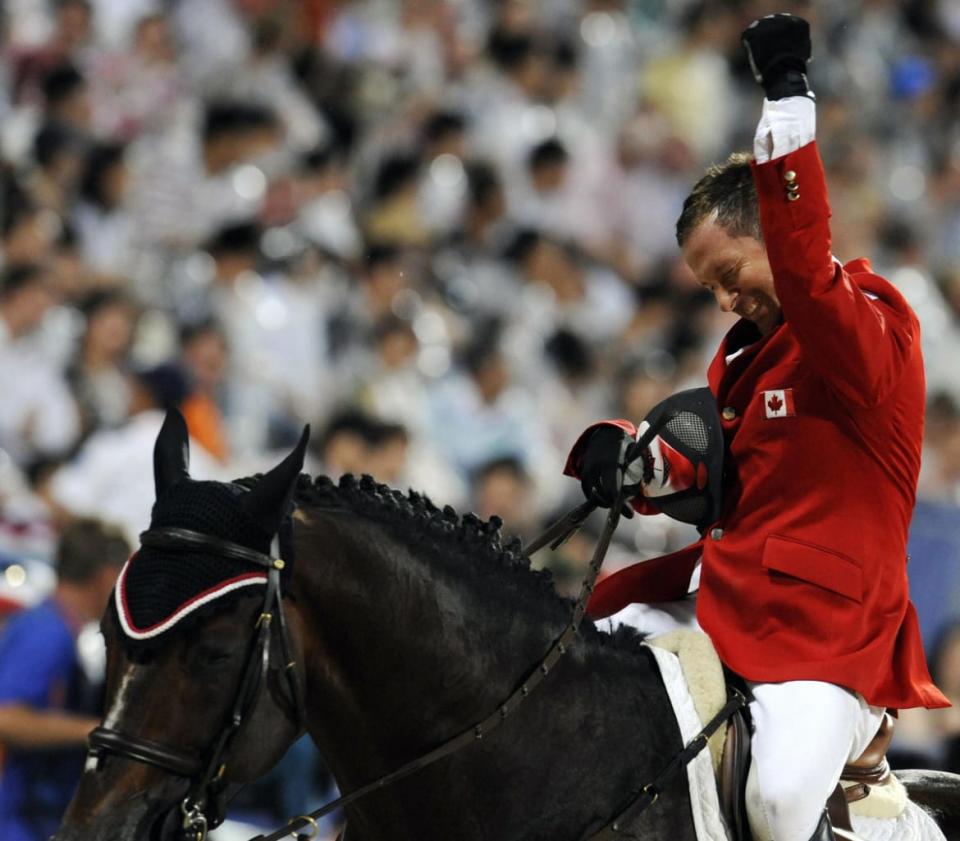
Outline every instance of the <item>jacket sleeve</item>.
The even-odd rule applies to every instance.
[[[573,446],[567,458],[563,472],[566,475],[579,479],[583,454],[586,443],[593,431],[602,426],[617,426],[629,435],[635,438],[637,433],[637,426],[628,420],[605,420],[589,426],[579,437]],[[633,509],[642,514],[655,514],[660,513],[659,509],[647,499],[638,496],[630,500]]]
[[[763,235],[781,309],[809,361],[840,398],[856,406],[870,408],[882,403],[898,382],[913,344],[919,341],[919,323],[901,295],[882,299],[865,294],[847,271],[831,256],[830,211],[823,167],[814,141],[767,163],[753,164]]]

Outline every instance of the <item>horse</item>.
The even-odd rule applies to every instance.
[[[176,615],[137,636],[120,593],[125,571],[101,624],[107,647],[107,712],[84,773],[54,841],[166,841],[180,838],[193,809],[217,816],[235,789],[265,773],[305,729],[319,748],[342,791],[351,792],[445,742],[494,710],[570,621],[571,602],[557,595],[546,572],[532,569],[516,540],[503,543],[500,522],[438,508],[418,493],[402,494],[368,478],[301,476],[305,440],[279,465],[262,477],[230,483],[194,481],[188,475],[186,426],[172,413],[158,436],[154,462],[158,501],[139,554],[156,559],[136,596],[146,603],[180,587],[186,599]],[[348,841],[578,841],[599,829],[684,746],[655,662],[633,629],[604,633],[585,622],[572,646],[532,697],[491,735],[346,807]],[[679,774],[623,836],[651,841],[693,841],[696,837],[685,778]],[[917,775],[911,793],[936,814],[949,838],[960,838],[957,776]],[[226,562],[228,583],[205,603],[187,578]],[[270,553],[271,537],[280,531],[283,560]],[[265,634],[277,612],[284,616],[280,633]]]

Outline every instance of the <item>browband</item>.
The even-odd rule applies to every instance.
[[[139,534],[142,546],[175,551],[211,550],[220,556],[252,563],[271,569],[283,570],[286,564],[282,559],[276,558],[233,542],[191,530],[177,527],[161,527],[150,529]]]

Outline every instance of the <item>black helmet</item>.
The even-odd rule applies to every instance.
[[[708,388],[696,388],[676,393],[655,406],[640,425],[638,440],[628,448],[625,460],[624,485],[629,489],[634,489],[663,513],[674,519],[695,525],[702,530],[719,517],[722,503],[722,479],[725,445],[716,401]]]

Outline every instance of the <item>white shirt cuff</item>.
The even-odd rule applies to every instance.
[[[764,99],[762,115],[758,125],[754,140],[754,153],[757,163],[765,163],[795,151],[813,141],[816,133],[816,114],[814,101],[806,96],[795,96],[773,101]]]

